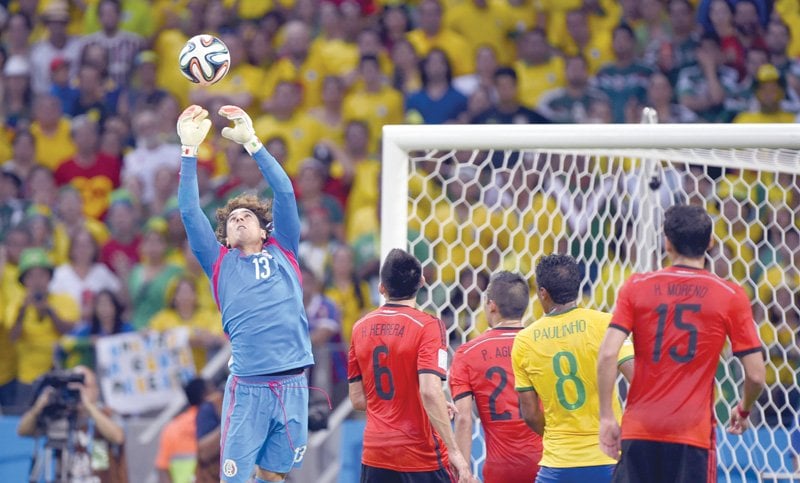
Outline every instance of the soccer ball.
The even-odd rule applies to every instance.
[[[230,56],[227,46],[219,39],[211,35],[201,34],[193,37],[186,42],[179,55],[179,63],[180,69],[184,76],[194,83],[206,86],[216,83],[226,75],[230,66]]]

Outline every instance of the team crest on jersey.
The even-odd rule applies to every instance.
[[[223,474],[227,477],[232,477],[237,474],[238,470],[236,463],[231,459],[226,459],[223,464]]]

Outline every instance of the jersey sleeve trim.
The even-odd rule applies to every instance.
[[[468,391],[461,393],[453,397],[453,400],[454,402],[466,397],[471,396],[473,396],[473,392],[471,391]]]
[[[348,379],[348,382],[351,383],[357,382],[362,380],[362,376],[360,375],[353,377]]]
[[[417,370],[418,374],[424,374],[424,373],[437,375],[439,377],[443,380],[446,380],[446,374],[443,373],[438,371],[427,369],[420,369],[422,370]]]
[[[301,285],[302,285],[302,274],[296,257],[292,251],[285,248],[280,244],[280,242],[271,236],[267,242],[267,245],[273,245],[277,247],[287,258],[292,266],[296,274]]]
[[[533,387],[518,387],[514,389],[518,392],[526,392],[535,391],[535,388]]]
[[[756,347],[740,351],[733,352],[733,355],[740,358],[750,354],[753,353],[760,352],[764,352],[763,348],[759,346],[760,347]]]
[[[227,254],[228,250],[225,246],[220,245],[218,257],[213,266],[212,273],[212,286],[214,299],[219,310],[221,310],[221,307],[219,297],[219,281],[221,265],[225,255]]]
[[[627,335],[629,335],[631,331],[622,326],[614,323],[612,323],[607,327],[616,329],[620,331],[621,331]]]
[[[630,356],[625,357],[617,362],[617,366],[619,367],[620,366],[626,362],[634,359],[635,356],[634,355],[630,355]]]

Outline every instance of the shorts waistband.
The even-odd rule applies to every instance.
[[[288,371],[284,371],[280,373],[248,376],[234,376],[238,382],[242,383],[257,384],[267,384],[273,381],[283,379],[290,379],[303,374],[305,370],[301,369],[295,369]]]

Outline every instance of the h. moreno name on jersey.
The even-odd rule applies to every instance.
[[[585,320],[574,320],[567,323],[550,327],[534,328],[532,332],[533,338],[534,340],[559,338],[576,333],[585,332],[587,327],[587,324]]]

